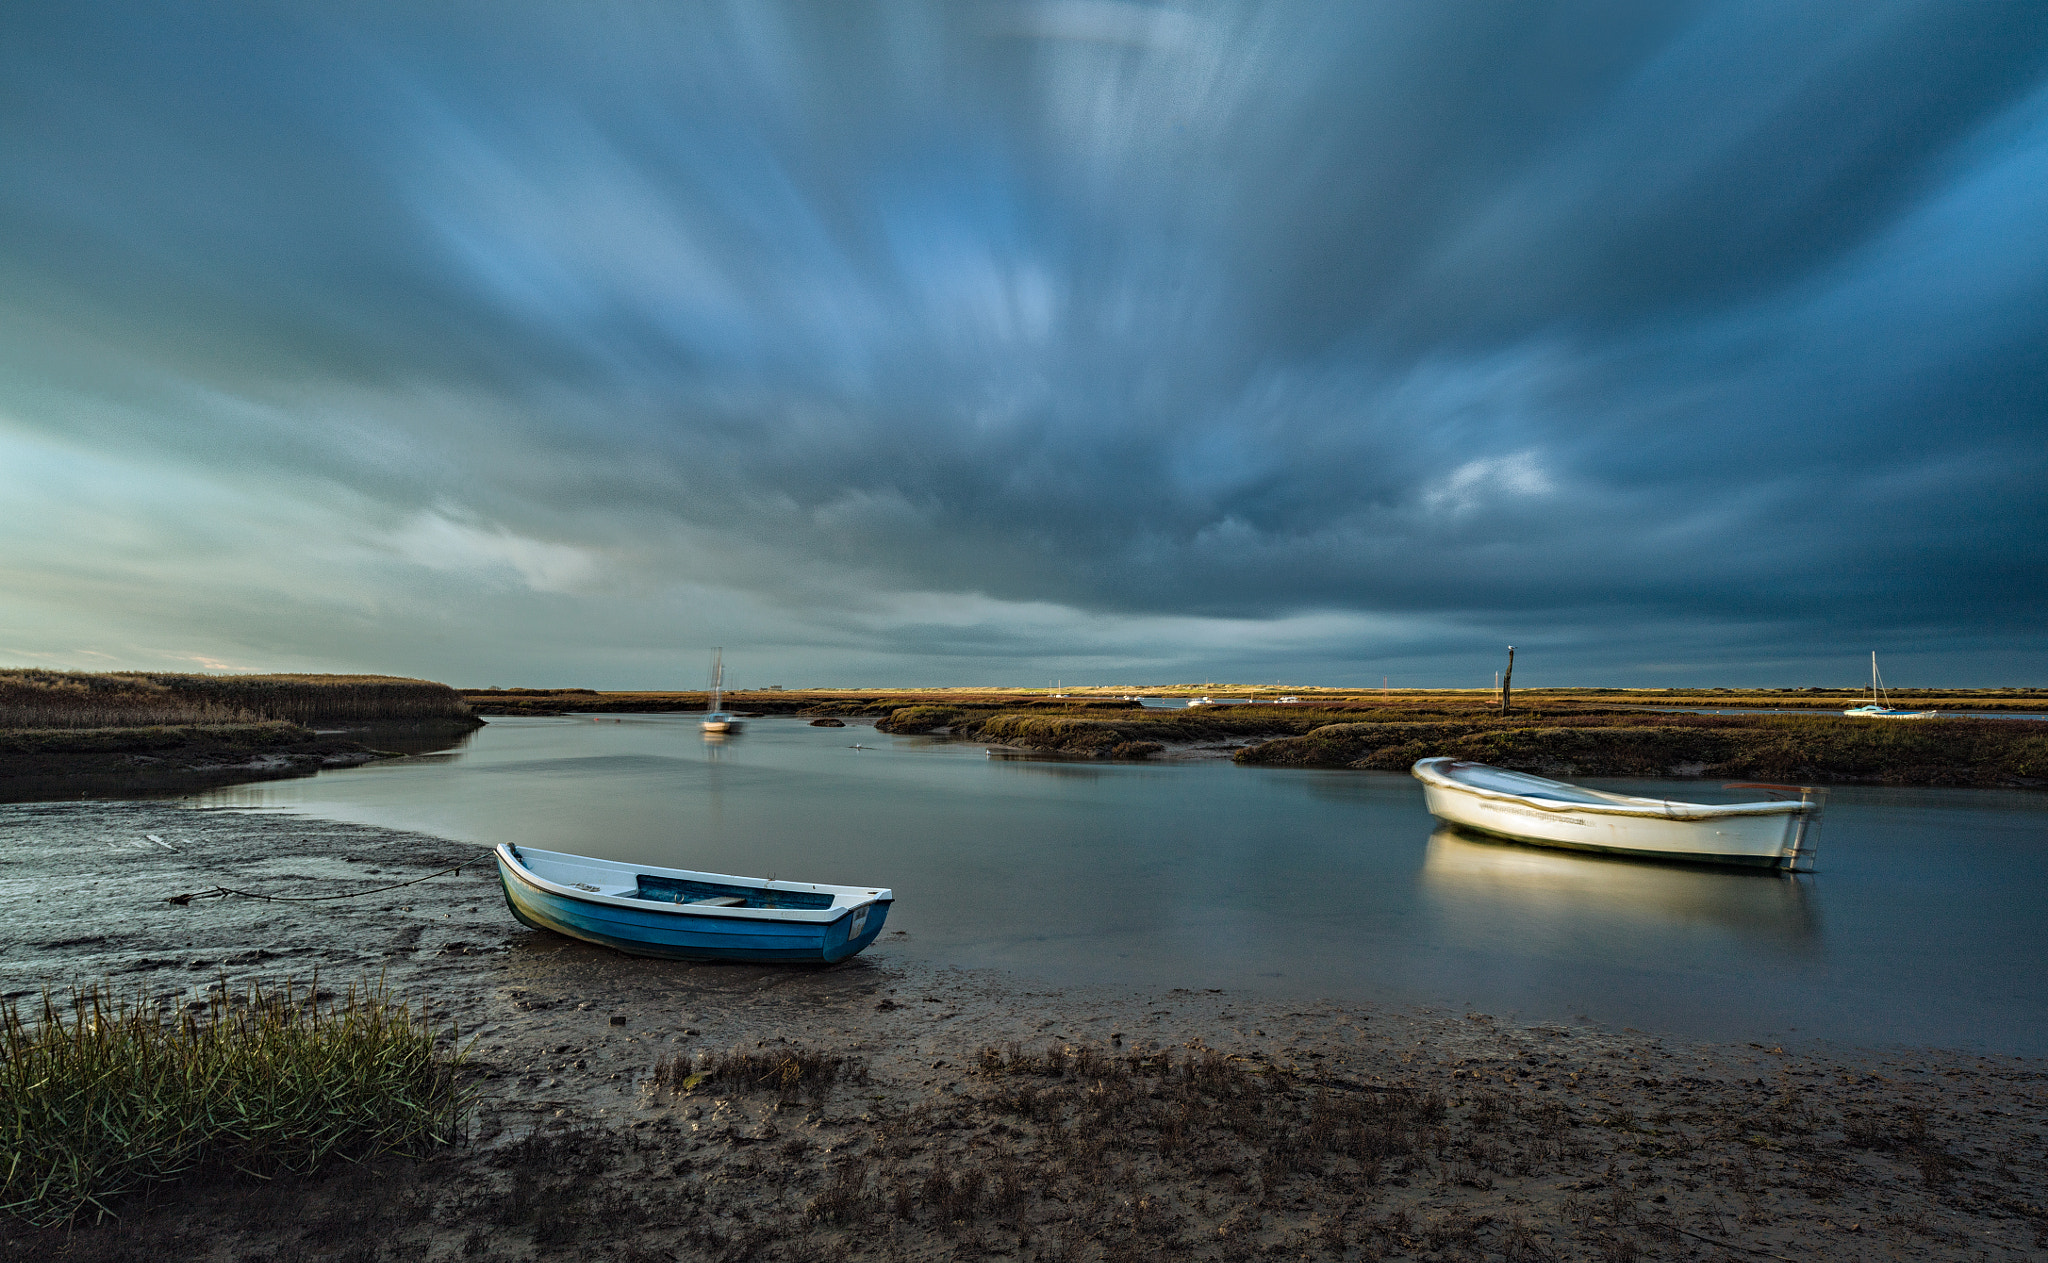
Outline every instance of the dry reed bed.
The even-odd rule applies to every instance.
[[[388,1153],[420,1153],[457,1139],[467,1098],[457,1084],[460,1055],[441,1048],[425,1015],[376,986],[353,987],[323,1006],[317,989],[254,986],[231,993],[223,982],[205,1012],[167,1012],[140,995],[130,1000],[104,985],[73,994],[67,1004],[46,993],[37,1013],[25,1018],[13,1003],[0,1010],[0,1212],[40,1226],[105,1216],[125,1195],[209,1167],[260,1177],[311,1172],[334,1158],[361,1160]]]
[[[460,694],[444,684],[394,677],[334,675],[261,675],[215,676],[157,673],[91,673],[12,669],[0,671],[0,729],[87,729],[146,726],[167,727],[281,721],[306,726],[325,724],[413,723],[466,720],[470,713]]]
[[[254,721],[233,723],[91,728],[0,729],[0,755],[93,754],[125,754],[177,749],[197,744],[241,750],[255,750],[303,742],[313,734],[288,721]]]

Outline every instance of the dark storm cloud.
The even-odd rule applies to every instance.
[[[154,453],[231,478],[338,489],[388,513],[405,556],[490,555],[541,592],[577,586],[588,553],[660,583],[726,585],[782,608],[861,595],[980,594],[987,617],[948,625],[903,612],[840,633],[849,652],[897,647],[985,659],[1088,650],[1072,624],[1018,622],[1034,604],[1103,616],[1215,655],[1181,619],[1372,618],[1384,645],[1542,637],[1589,672],[1640,662],[1643,642],[1696,662],[1767,664],[1873,645],[2010,675],[2042,649],[2048,403],[2048,22],[2034,6],[1717,4],[1174,6],[1058,0],[1043,4],[395,7],[328,18],[261,8],[40,9],[15,17],[0,75],[0,420],[91,449]]]

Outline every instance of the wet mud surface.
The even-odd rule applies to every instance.
[[[329,738],[259,749],[198,740],[170,750],[146,752],[11,754],[0,760],[0,804],[87,799],[116,799],[175,796],[233,784],[316,775],[321,770],[363,765],[385,756],[354,741]]]
[[[0,753],[0,803],[35,803],[79,800],[169,798],[237,784],[312,776],[324,770],[354,767],[388,758],[424,755],[456,748],[473,735],[480,721],[464,719],[441,722],[370,724],[338,729],[296,730],[298,736],[283,740],[223,739],[205,726],[124,732],[105,750],[8,750]],[[66,733],[32,733],[47,744],[62,747]],[[82,737],[99,738],[105,733],[85,733]]]
[[[379,1162],[301,1181],[187,1180],[125,1207],[121,1221],[52,1234],[0,1227],[0,1257],[100,1259],[1225,1259],[2048,1258],[2048,1063],[1930,1051],[1790,1050],[1702,1045],[1636,1033],[1512,1025],[1478,1014],[1248,1000],[1217,991],[1137,994],[1031,985],[921,960],[899,934],[840,967],[805,969],[644,961],[524,929],[505,912],[492,864],[470,845],[373,827],[143,802],[0,806],[0,993],[30,1001],[46,987],[106,980],[167,1007],[203,1003],[218,982],[312,980],[329,990],[372,979],[424,1000],[467,1046],[478,1096],[466,1143],[428,1160]],[[221,888],[302,897],[369,892],[319,904],[215,894]]]

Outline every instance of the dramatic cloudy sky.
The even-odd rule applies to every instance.
[[[718,643],[745,684],[1260,680],[1482,685],[1514,642],[1520,683],[1853,683],[1874,648],[1897,683],[2048,683],[2048,11],[2035,4],[1722,2],[1145,4],[1108,0],[907,4],[176,4],[13,4],[0,39],[0,664],[390,670],[472,684],[694,685]]]

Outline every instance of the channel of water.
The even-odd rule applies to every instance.
[[[1584,1021],[1717,1039],[1904,1043],[2041,1055],[2048,1042],[2048,794],[1978,790],[1836,788],[1821,835],[1820,872],[1798,878],[1584,857],[1471,839],[1436,827],[1406,774],[1239,767],[1221,760],[1110,765],[996,757],[979,745],[768,717],[727,742],[706,742],[693,715],[497,719],[450,752],[211,792],[188,799],[194,808],[289,811],[433,833],[486,846],[503,841],[668,866],[894,888],[897,898],[883,950],[965,967],[997,967],[1049,982],[1178,987],[1459,1008],[1530,1021]],[[1629,792],[1710,801],[1740,797],[1695,781],[1588,781]]]

